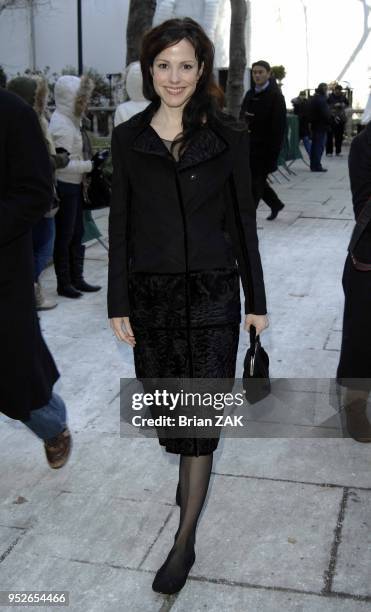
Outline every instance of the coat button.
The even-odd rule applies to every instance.
[[[195,174],[191,174],[190,176],[190,180],[195,180],[197,177],[197,175]]]

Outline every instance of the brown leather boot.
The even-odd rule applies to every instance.
[[[71,452],[72,442],[71,433],[67,426],[60,434],[44,442],[44,446],[47,460],[50,467],[56,469],[63,467],[67,461]]]

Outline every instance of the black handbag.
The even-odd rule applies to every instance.
[[[269,375],[269,357],[267,353],[261,345],[259,335],[257,335],[255,327],[250,326],[250,348],[247,350],[244,362],[243,381],[243,386],[246,398],[249,403],[253,404],[265,398],[271,391],[271,385]]]
[[[87,210],[96,210],[108,207],[110,206],[111,194],[111,186],[110,182],[104,174],[101,168],[94,168],[87,179],[88,183],[84,191],[83,204],[83,208]]]
[[[91,149],[90,142],[86,133],[82,130],[83,136],[87,139],[84,148],[87,153],[87,158],[92,160],[93,164],[93,169],[86,177],[83,183],[83,208],[86,210],[98,210],[110,206],[111,196],[111,180],[112,176],[109,167],[109,163],[108,159],[110,155],[110,150],[106,149],[100,150],[91,157]]]
[[[243,387],[247,401],[252,404],[256,403],[271,393],[271,386],[269,376],[269,356],[261,345],[259,335],[256,334],[256,328],[250,325],[250,347],[247,351],[244,361]],[[244,259],[248,277],[251,310],[254,311],[254,296],[253,285],[248,252],[245,243],[243,234],[241,230],[242,226],[242,222],[237,202],[236,188],[232,175],[229,180],[237,228],[240,235],[240,239],[242,247],[242,255]]]

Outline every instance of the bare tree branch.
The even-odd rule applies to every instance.
[[[127,45],[126,64],[128,64],[139,59],[141,43],[142,38],[145,32],[151,28],[156,6],[156,0],[131,0],[130,2],[127,29]]]
[[[49,4],[51,0],[0,0],[0,16],[3,11],[7,9],[11,10],[12,9],[21,9],[28,8],[31,4],[38,5]]]
[[[360,0],[362,4],[364,13],[363,18],[363,32],[361,38],[348,60],[343,68],[340,72],[335,81],[340,81],[343,77],[347,71],[350,66],[354,61],[363,47],[368,38],[371,31],[371,26],[368,25],[368,22],[371,11],[371,7],[367,4],[366,0]]]
[[[226,98],[227,98],[227,108],[230,113],[236,117],[238,117],[240,109],[241,101],[243,94],[243,87],[244,73],[246,65],[245,30],[247,15],[247,5],[246,0],[231,0],[231,25],[230,48],[230,58],[228,74]]]
[[[13,0],[0,0],[0,14],[6,9],[10,7],[14,8],[15,1]]]

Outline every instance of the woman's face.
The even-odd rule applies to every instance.
[[[194,47],[187,39],[182,39],[181,41],[161,51],[155,58],[151,71],[155,91],[166,105],[170,107],[183,107],[193,94],[195,90],[203,69],[203,64],[199,70]]]

